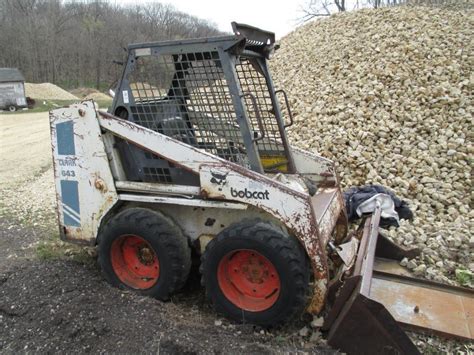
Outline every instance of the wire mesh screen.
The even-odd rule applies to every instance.
[[[241,165],[248,166],[248,160],[238,124],[232,99],[217,51],[170,55],[137,57],[134,70],[129,77],[131,96],[130,110],[132,114],[131,120],[139,124]]]
[[[288,162],[285,150],[282,143],[280,130],[278,124],[277,118],[275,116],[275,111],[265,76],[261,71],[255,59],[245,58],[241,57],[236,64],[236,73],[243,93],[251,93],[255,99],[261,118],[262,123],[264,130],[264,138],[257,142],[259,152],[262,163],[265,170],[270,171],[275,170],[286,171]],[[254,109],[247,110],[254,131],[259,132],[258,118]],[[248,109],[254,105],[250,96],[244,96],[245,103]]]
[[[128,119],[136,123],[243,166],[250,167],[242,135],[237,120],[236,112],[227,80],[237,80],[244,94],[249,94],[255,99],[255,104],[248,95],[243,96],[251,126],[252,138],[260,137],[257,141],[258,151],[265,171],[287,171],[287,156],[283,145],[275,112],[266,79],[255,59],[238,58],[235,66],[237,78],[226,78],[218,51],[212,51],[142,56],[134,59],[134,66],[127,76],[130,96],[128,106],[130,115]],[[164,183],[186,183],[188,174],[180,168],[161,158],[134,147],[133,156],[128,160],[135,165],[142,180]],[[263,133],[258,121],[257,109],[260,114]],[[197,175],[193,182],[198,183]]]

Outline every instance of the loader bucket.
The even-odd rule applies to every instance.
[[[360,247],[352,274],[339,284],[332,286],[329,295],[329,301],[331,301],[331,295],[338,295],[333,298],[332,306],[323,326],[323,330],[328,332],[327,336],[328,344],[349,354],[419,354],[418,350],[383,304],[370,298],[370,292],[373,274],[374,260],[376,253],[397,258],[404,256],[406,251],[393,244],[388,240],[379,235],[380,208],[377,208],[371,216],[365,220],[360,241]],[[376,246],[379,239],[379,247]]]

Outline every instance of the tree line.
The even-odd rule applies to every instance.
[[[0,0],[0,67],[15,67],[21,70],[28,82],[51,82],[66,87],[92,86],[103,89],[119,77],[122,67],[111,62],[124,60],[126,53],[124,49],[130,43],[202,37],[220,34],[215,25],[206,21],[176,10],[173,6],[156,3],[122,6],[103,0],[86,1],[36,0]]]

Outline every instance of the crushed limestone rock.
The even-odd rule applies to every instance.
[[[291,143],[319,154],[335,161],[345,187],[374,183],[389,187],[398,195],[409,201],[416,218],[413,222],[402,221],[401,228],[389,230],[390,238],[405,246],[418,246],[423,252],[412,264],[419,266],[415,271],[421,276],[438,281],[460,284],[455,275],[455,269],[468,269],[473,266],[474,252],[469,246],[470,236],[474,234],[474,211],[469,207],[472,201],[471,158],[474,152],[472,141],[474,70],[474,45],[472,39],[474,28],[474,9],[454,10],[439,8],[401,6],[392,8],[364,10],[340,14],[306,24],[282,39],[280,48],[270,63],[276,87],[287,91],[295,120],[294,126],[288,129]]]

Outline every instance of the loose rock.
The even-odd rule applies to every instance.
[[[304,327],[299,330],[299,334],[301,337],[305,337],[309,335],[309,331],[308,327],[304,326],[306,327]]]
[[[314,317],[311,323],[311,327],[314,328],[321,328],[323,326],[324,322],[324,318],[322,317]]]

